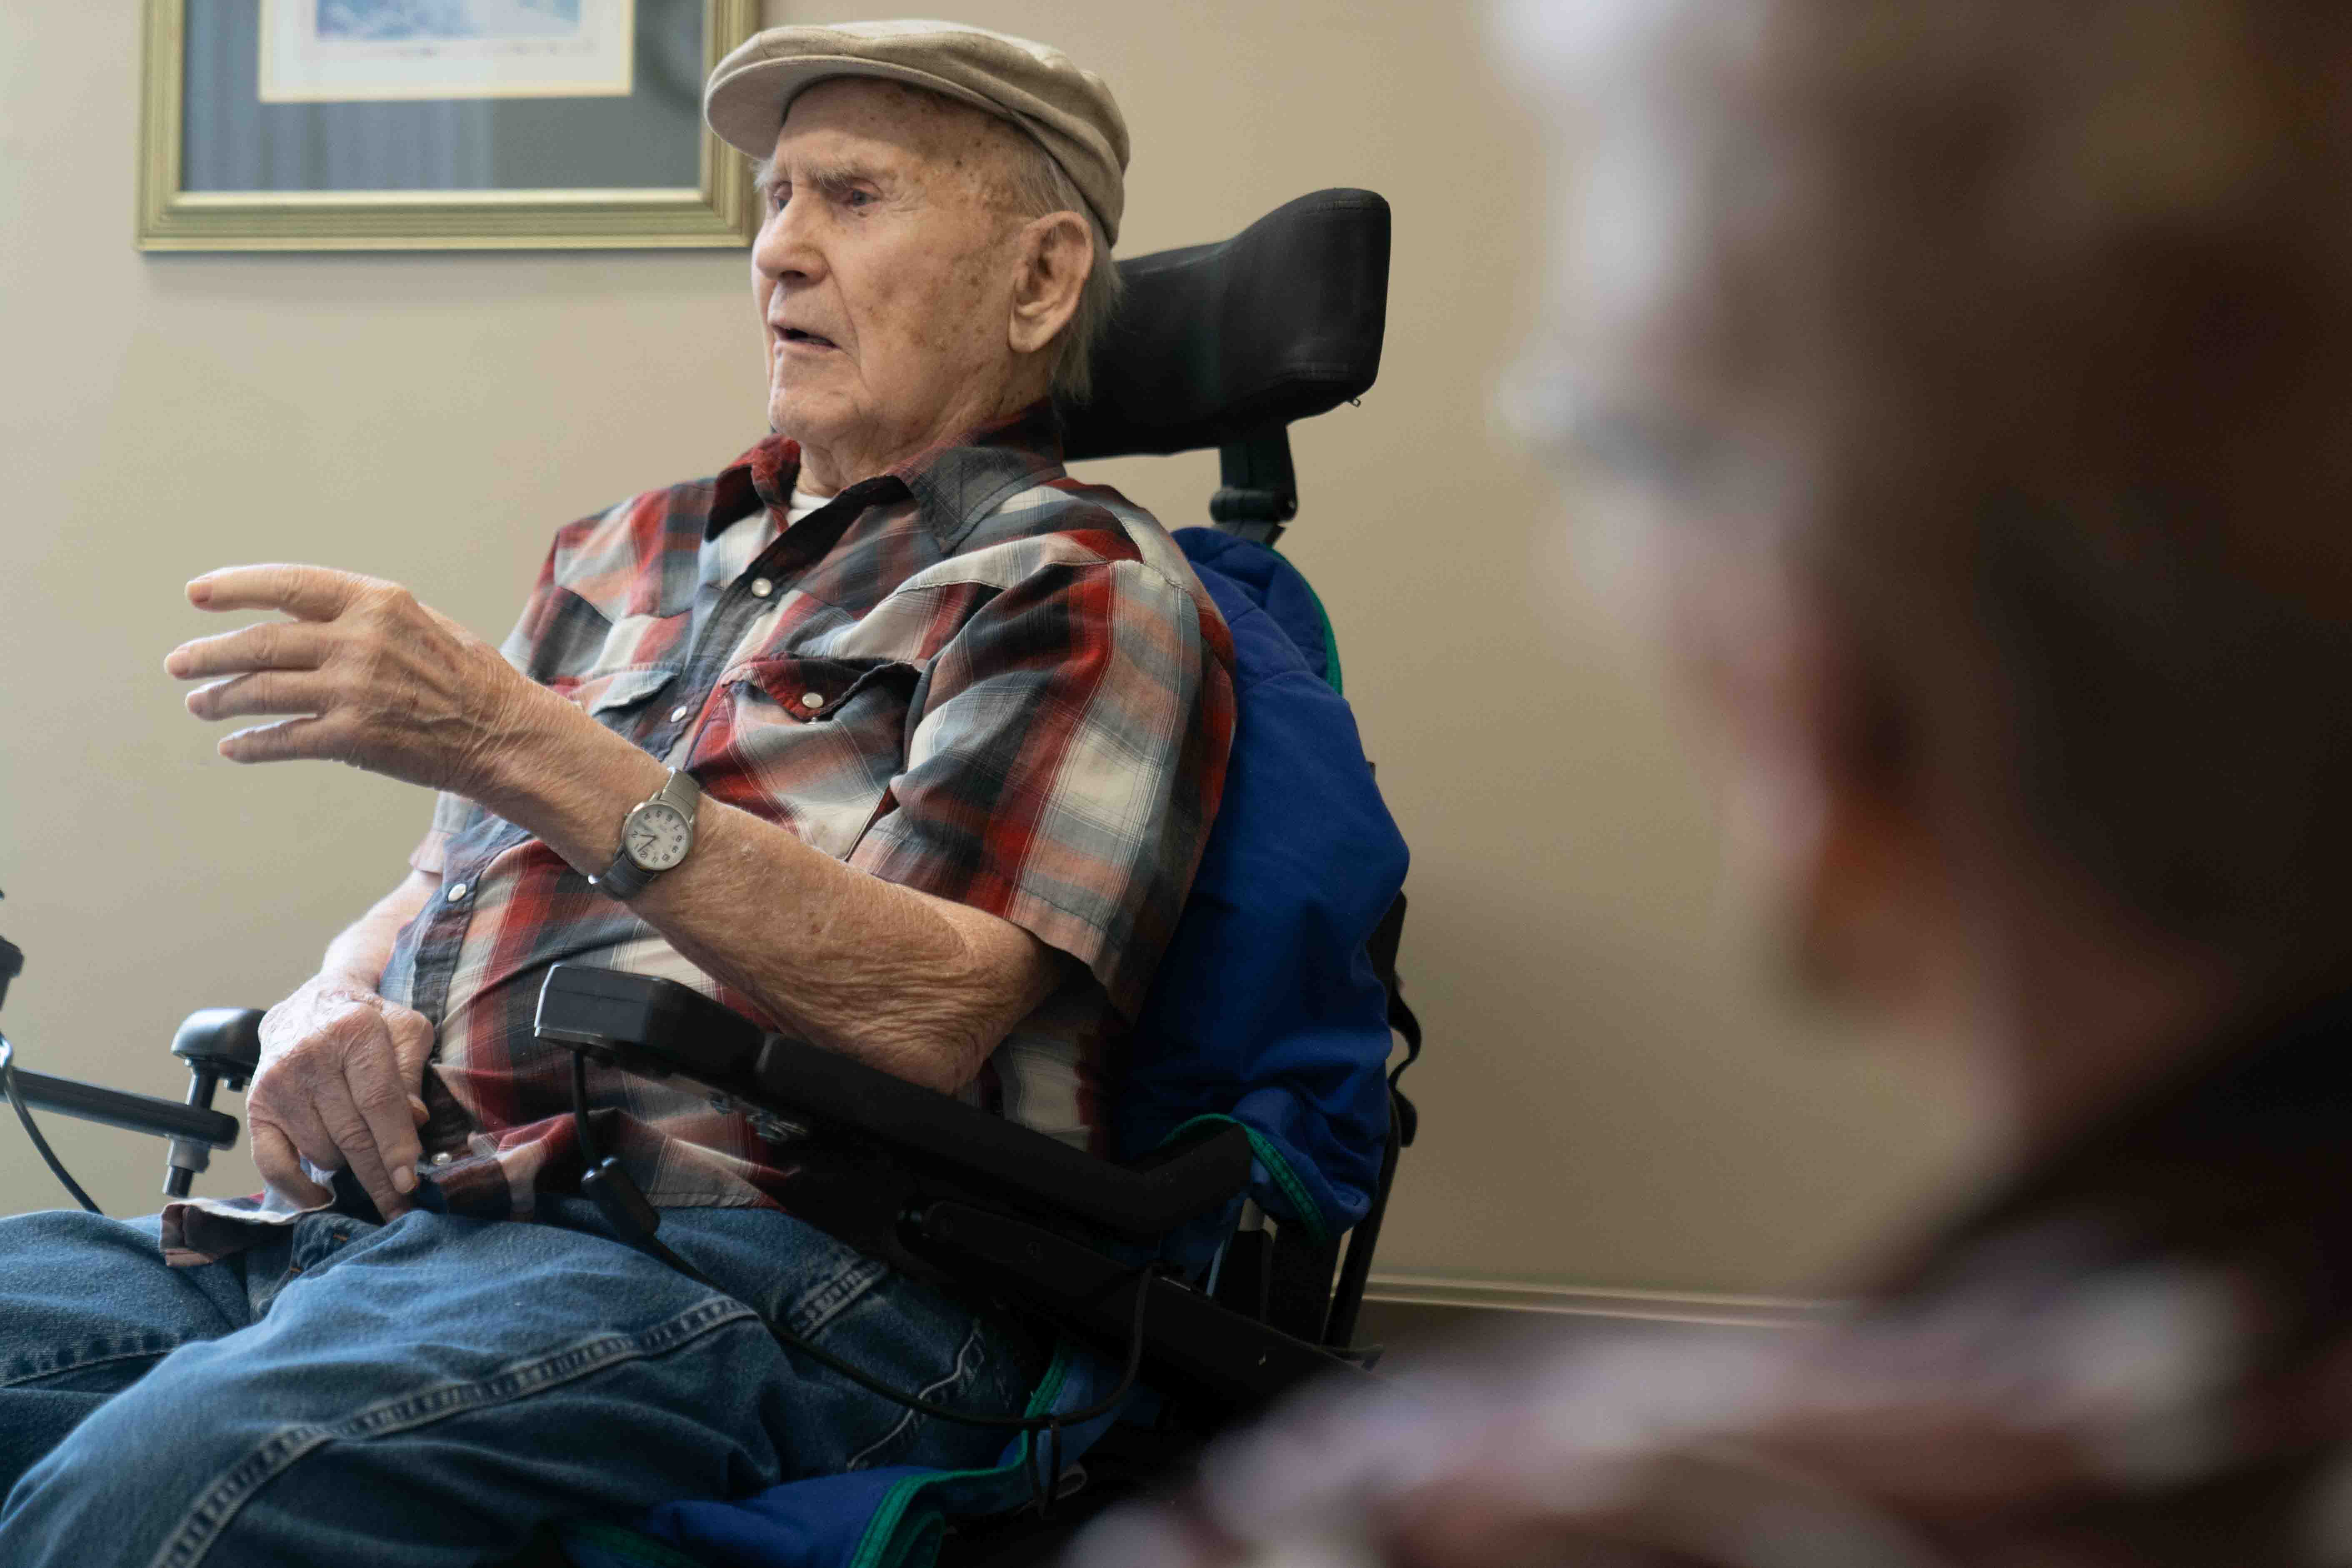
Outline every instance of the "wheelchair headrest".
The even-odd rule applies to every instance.
[[[1323,412],[1370,387],[1377,374],[1383,336],[1390,243],[1390,208],[1382,197],[1368,190],[1329,189],[1292,200],[1223,242],[1170,250],[1120,261],[1126,295],[1092,363],[1094,393],[1087,404],[1064,411],[1066,456],[1071,460],[1142,453],[1164,454],[1220,446]]]

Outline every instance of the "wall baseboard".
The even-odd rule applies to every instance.
[[[1758,1329],[1784,1328],[1817,1321],[1835,1310],[1838,1303],[1827,1300],[1774,1296],[1557,1286],[1452,1277],[1374,1272],[1365,1291],[1365,1314],[1394,1338],[1417,1340],[1431,1334],[1498,1326],[1530,1314],[1576,1319]]]

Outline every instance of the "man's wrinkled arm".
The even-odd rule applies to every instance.
[[[330,942],[320,965],[320,978],[335,980],[373,992],[379,986],[398,934],[437,894],[442,879],[439,874],[412,869],[405,879]]]
[[[786,828],[705,796],[698,814],[696,846],[683,864],[657,879],[631,906],[702,970],[754,998],[773,1016],[810,1039],[926,1086],[951,1092],[970,1080],[1007,1032],[1062,984],[1073,962],[1010,921],[866,874],[810,847]],[[577,868],[600,872],[616,853],[621,818],[666,783],[667,767],[551,692],[541,744],[514,753],[510,779],[486,805],[541,838]]]
[[[631,902],[633,908],[695,963],[803,1036],[919,1083],[951,1091],[968,1082],[1011,1028],[1059,986],[1078,955],[1130,1011],[1195,860],[1215,796],[1192,742],[1211,731],[1219,749],[1230,735],[1230,683],[1204,681],[1200,625],[1182,588],[1129,562],[1076,615],[1052,603],[1071,574],[1045,572],[999,596],[1004,624],[965,660],[967,693],[1003,677],[1024,690],[1043,669],[1054,689],[1029,703],[1058,702],[1087,714],[1095,749],[1066,755],[1033,745],[1022,706],[971,697],[977,712],[999,714],[993,749],[940,764],[971,779],[1012,767],[1035,799],[1087,784],[1116,753],[1119,801],[1141,792],[1181,810],[1181,832],[1146,826],[1099,868],[1102,921],[1063,920],[1049,943],[1015,922],[912,883],[834,860],[776,823],[705,797],[694,852]],[[308,565],[225,567],[190,584],[190,601],[207,610],[277,609],[294,618],[182,644],[165,661],[177,679],[207,681],[187,698],[202,719],[293,714],[226,736],[220,752],[244,763],[326,757],[467,798],[539,838],[584,874],[600,873],[616,855],[623,817],[667,782],[666,767],[395,584]],[[335,963],[379,981],[391,937],[433,890],[404,884],[401,900],[338,942]],[[404,1019],[402,1067],[431,1030]],[[1133,942],[1135,905],[1150,906],[1153,942]],[[1124,734],[1140,714],[1152,729],[1139,746]],[[1213,688],[1215,721],[1202,725],[1199,702]]]

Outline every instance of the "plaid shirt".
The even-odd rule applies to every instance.
[[[1234,721],[1229,634],[1174,544],[1150,516],[1116,492],[1066,475],[1048,405],[866,480],[785,527],[799,450],[782,437],[764,441],[716,478],[650,492],[562,529],[505,653],[517,667],[729,803],[872,875],[1003,917],[1086,965],[999,1045],[966,1096],[1018,1121],[1084,1146],[1101,1145],[1105,1053],[1135,1014],[1181,910],[1219,797]],[[380,989],[433,1020],[439,1037],[425,1084],[429,1200],[467,1213],[527,1215],[536,1192],[573,1186],[581,1167],[570,1121],[570,1053],[532,1037],[541,979],[559,961],[607,966],[680,980],[774,1027],[751,997],[714,983],[626,907],[599,893],[547,846],[471,802],[445,795],[412,865],[443,877],[441,891],[400,937]],[[783,1204],[791,1163],[748,1122],[683,1087],[591,1067],[591,1103],[604,1140],[656,1205]],[[183,1224],[187,1252],[218,1251]]]

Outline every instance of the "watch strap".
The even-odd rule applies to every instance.
[[[647,888],[656,874],[639,867],[628,855],[625,847],[603,871],[590,879],[591,884],[607,896],[625,901],[634,898]]]

